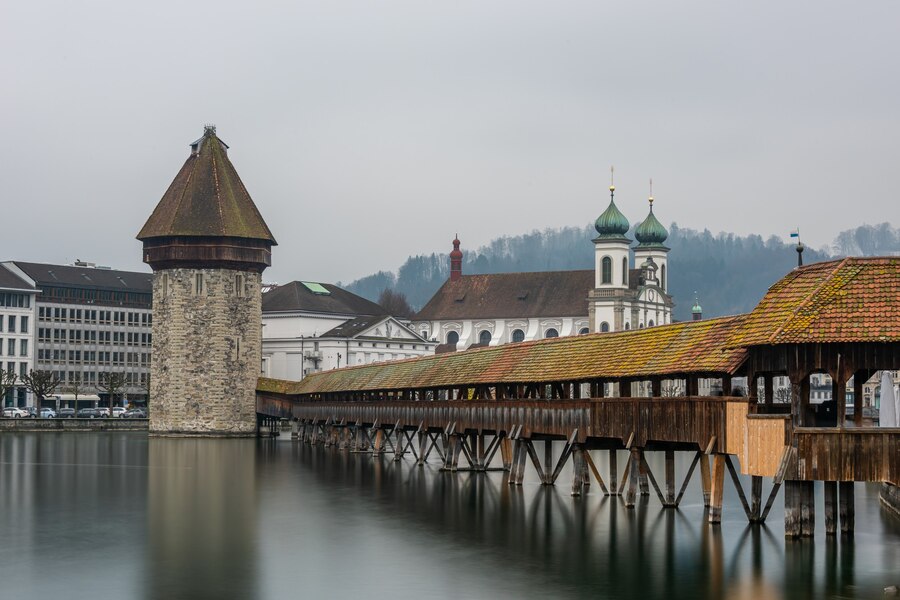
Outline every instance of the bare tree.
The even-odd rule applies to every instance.
[[[26,386],[37,399],[37,406],[40,407],[46,396],[53,394],[59,386],[61,382],[55,372],[46,370],[30,370],[28,374],[21,376],[22,383]]]
[[[672,383],[662,386],[661,387],[661,397],[678,397],[684,395],[682,386]]]
[[[71,393],[74,397],[74,407],[77,411],[77,403],[80,396],[87,394],[89,388],[82,379],[80,374],[76,374],[74,380],[66,386],[62,388],[65,392]],[[57,405],[57,410],[60,408]]]
[[[18,377],[14,371],[8,371],[0,368],[0,405],[4,402],[8,392],[15,387]]]
[[[126,378],[124,373],[118,372],[106,372],[100,373],[97,385],[98,390],[108,394],[109,398],[110,417],[113,417],[113,412],[115,396],[123,391],[126,385]]]
[[[386,287],[381,293],[378,300],[378,303],[389,315],[407,318],[411,318],[414,312],[405,295],[401,292],[396,292]]]
[[[144,377],[140,381],[140,386],[146,395],[145,403],[148,409],[149,407],[150,391],[151,381],[151,377],[150,373],[146,373]]]
[[[773,396],[773,401],[776,403],[782,403],[786,404],[791,402],[792,396],[792,390],[788,387],[780,387],[774,391]]]

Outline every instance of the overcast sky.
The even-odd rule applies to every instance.
[[[657,216],[667,225],[783,236],[799,224],[805,243],[825,245],[843,228],[897,218],[900,127],[900,2],[564,2],[416,1],[322,2],[7,1],[0,8],[0,196],[3,208],[0,258],[66,263],[78,258],[126,269],[145,269],[135,236],[190,152],[187,144],[201,135],[203,123],[215,123],[238,171],[278,241],[266,280],[348,281],[380,269],[396,269],[409,254],[446,251],[455,232],[470,249],[500,235],[591,222],[608,203],[609,165],[615,164],[618,205],[633,223],[647,214],[648,178],[653,177]]]

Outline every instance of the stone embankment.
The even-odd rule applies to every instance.
[[[888,509],[894,512],[896,516],[900,517],[900,487],[886,483],[882,485],[880,493],[880,500]]]
[[[57,432],[62,431],[147,431],[149,419],[93,418],[95,419],[82,418],[60,419],[0,418],[0,431],[36,432],[49,431]]]

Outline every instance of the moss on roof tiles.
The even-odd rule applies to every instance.
[[[208,129],[182,167],[136,238],[142,240],[160,237],[230,237],[254,239],[276,243],[272,235],[227,155],[227,146],[215,135],[214,130]]]
[[[504,383],[527,383],[694,373],[735,373],[747,356],[743,349],[722,350],[722,346],[730,331],[742,317],[727,317],[702,321],[682,323],[626,332],[584,335],[505,345],[384,363],[350,367],[311,374],[299,382],[273,383],[269,380],[260,380],[260,391],[291,390],[278,393],[307,394],[347,391],[390,390]]]

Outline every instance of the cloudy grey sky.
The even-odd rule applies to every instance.
[[[698,229],[784,235],[798,224],[807,243],[823,246],[845,227],[896,219],[900,132],[900,4],[893,1],[839,2],[547,2],[500,1],[155,2],[32,0],[3,3],[0,13],[0,197],[4,206],[0,258],[68,263],[78,257],[121,268],[143,268],[135,235],[188,155],[188,143],[201,135],[203,123],[215,123],[242,178],[279,242],[267,280],[348,280],[381,269],[395,269],[409,254],[448,250],[454,232],[471,248],[502,234],[587,223],[607,205],[608,166],[615,163],[619,205],[633,222],[646,214],[647,178],[652,177],[660,220]]]

